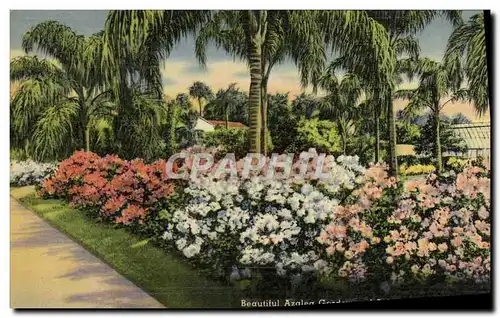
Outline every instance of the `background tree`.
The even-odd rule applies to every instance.
[[[436,127],[434,119],[430,116],[429,116],[427,121],[422,128],[421,133],[415,144],[415,151],[419,154],[428,157],[435,156],[434,149],[436,149]],[[448,152],[463,153],[467,148],[465,142],[459,137],[454,134],[450,124],[449,119],[444,118],[445,120],[440,120],[440,129],[439,140],[440,146],[443,152]]]
[[[202,101],[208,102],[213,96],[212,90],[211,90],[209,86],[202,82],[198,81],[197,81],[193,83],[193,85],[189,87],[189,95],[194,98],[197,99],[199,108],[199,116],[202,117],[203,115],[203,108]]]
[[[463,124],[472,123],[472,121],[462,113],[457,113],[451,117],[451,124]]]
[[[314,95],[303,93],[295,97],[291,104],[291,110],[295,117],[304,117],[307,119],[311,119],[320,115],[320,111],[322,104],[322,99]]]
[[[414,114],[420,112],[427,107],[432,113],[432,117],[434,121],[435,142],[434,143],[434,153],[438,172],[442,171],[442,151],[440,141],[440,116],[442,110],[448,103],[465,99],[466,93],[460,89],[463,79],[462,72],[459,60],[450,61],[446,64],[433,61],[427,58],[424,58],[416,60],[406,61],[406,71],[410,79],[417,74],[419,77],[419,86],[415,89],[406,89],[398,90],[393,97],[410,100],[405,109],[405,113]]]
[[[360,114],[358,105],[362,92],[361,82],[357,76],[353,74],[345,74],[340,81],[333,68],[329,68],[320,81],[320,87],[328,94],[323,98],[322,109],[322,113],[326,114],[326,117],[336,123],[338,132],[341,138],[343,154],[346,154],[348,139],[348,135],[354,132],[356,120]]]
[[[206,22],[210,15],[209,11],[197,10],[178,11],[174,10],[113,10],[108,13],[105,25],[104,42],[102,50],[102,59],[101,68],[104,72],[107,86],[112,89],[117,100],[118,114],[113,123],[114,136],[124,156],[129,156],[141,153],[143,158],[152,155],[154,149],[159,149],[164,142],[164,137],[162,133],[165,121],[158,116],[165,113],[167,108],[163,101],[162,75],[160,65],[170,54],[181,39],[194,32],[201,25]],[[150,95],[148,99],[152,103],[142,104],[142,108],[137,106],[134,102],[134,96],[145,96]]]
[[[468,84],[468,99],[474,103],[477,113],[481,115],[488,111],[489,103],[488,70],[487,66],[486,53],[484,13],[480,13],[471,17],[467,23],[461,25],[454,30],[448,41],[444,59],[447,60],[456,58],[457,55],[464,58],[464,69]]]
[[[103,39],[102,32],[86,38],[77,34],[70,28],[55,21],[46,21],[35,26],[23,36],[22,47],[26,53],[41,52],[50,59],[41,59],[36,56],[25,56],[14,58],[10,64],[10,80],[19,84],[19,88],[11,99],[12,130],[18,145],[26,149],[34,159],[41,160],[61,158],[79,148],[91,149],[91,131],[102,119],[112,120],[115,108],[111,101],[111,92],[104,88],[100,68],[95,66],[94,61],[99,66],[99,57]]]
[[[368,11],[369,16],[385,27],[388,33],[389,46],[395,53],[392,57],[392,61],[384,62],[396,66],[385,74],[389,80],[389,84],[381,82],[381,86],[371,81],[371,87],[379,100],[379,104],[385,105],[387,119],[389,131],[389,153],[390,169],[392,174],[397,175],[396,136],[396,131],[393,102],[393,93],[401,80],[399,76],[398,57],[405,55],[416,58],[419,53],[419,45],[415,35],[422,30],[433,20],[438,17],[443,17],[450,21],[454,26],[458,26],[462,22],[461,15],[461,11],[413,10],[393,10],[389,11],[380,10],[376,11]],[[376,122],[381,114],[382,109],[376,112],[375,118]],[[368,73],[361,72],[370,78],[370,69],[367,68]]]

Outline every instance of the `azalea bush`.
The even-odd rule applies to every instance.
[[[331,174],[329,179],[309,182],[292,178],[284,180],[272,180],[261,174],[254,175],[247,179],[236,178],[225,180],[216,180],[206,177],[190,183],[184,190],[186,197],[185,203],[173,212],[163,237],[171,246],[193,262],[212,269],[219,276],[239,279],[252,277],[261,278],[271,269],[271,276],[286,278],[308,276],[327,272],[328,262],[321,256],[327,256],[317,238],[320,229],[328,224],[335,215],[333,212],[357,185],[358,179],[365,169],[358,164],[357,158],[342,156],[336,159],[327,155],[324,172]],[[308,172],[313,174],[314,159],[310,165]]]
[[[46,178],[53,174],[57,167],[57,164],[53,163],[46,163],[36,162],[31,160],[21,161],[17,161],[15,160],[10,162],[10,184],[14,186],[19,186],[36,185],[42,182]]]
[[[128,161],[110,155],[101,157],[94,153],[78,151],[69,158],[62,161],[54,175],[43,182],[38,195],[63,198],[67,200],[74,206],[96,214],[101,218],[108,219],[120,224],[129,224],[134,222],[143,223],[149,212],[161,209],[173,192],[173,185],[166,178],[166,164],[163,159],[149,165],[139,159]]]

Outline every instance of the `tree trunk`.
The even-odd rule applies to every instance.
[[[262,33],[263,20],[261,15],[265,15],[264,9],[261,12],[249,11],[249,25],[248,36],[250,41],[249,50],[250,77],[249,100],[249,151],[253,153],[260,153],[261,149],[261,89],[262,77],[261,60],[263,37]]]
[[[379,110],[375,110],[375,163],[379,163],[380,161],[380,117],[378,111]]]
[[[81,137],[80,135],[81,140],[82,150],[84,150],[88,151],[87,138],[87,118],[85,110],[85,105],[81,103],[80,102],[79,108],[80,106],[80,131]]]
[[[201,98],[198,98],[199,108],[199,116],[202,117],[203,117],[202,107]]]
[[[344,155],[346,155],[347,139],[347,137],[345,133],[343,133],[342,136],[343,152]]]
[[[92,151],[90,149],[90,128],[88,123],[87,126],[85,130],[85,137],[86,151],[88,152]]]
[[[442,154],[441,150],[440,131],[440,116],[439,111],[435,111],[434,113],[435,131],[436,132],[435,139],[435,154],[437,162],[437,163],[436,167],[438,172],[442,172]]]
[[[262,119],[261,148],[261,153],[265,155],[267,155],[267,116],[268,100],[267,87],[268,81],[268,77],[264,77],[262,80],[261,87],[261,115]]]
[[[387,100],[387,104],[389,132],[389,147],[390,169],[390,174],[397,177],[398,173],[398,169],[396,149],[397,141],[396,137],[396,133],[395,118],[393,108],[392,89],[389,89]]]
[[[225,111],[225,125],[227,131],[228,128],[229,117],[228,114],[228,107],[226,104]]]

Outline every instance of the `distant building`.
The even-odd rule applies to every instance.
[[[450,127],[453,131],[454,134],[464,140],[467,150],[462,153],[448,153],[445,155],[451,156],[455,156],[467,158],[476,158],[480,156],[484,158],[489,158],[491,149],[490,138],[491,131],[490,122],[478,122],[474,123],[460,124],[451,125]]]
[[[194,129],[198,131],[208,132],[210,131],[214,131],[216,127],[223,127],[227,126],[225,121],[215,120],[207,120],[201,117],[199,117],[196,122]],[[241,128],[248,127],[242,123],[238,122],[228,122],[228,127],[231,128]]]

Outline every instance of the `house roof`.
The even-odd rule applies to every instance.
[[[204,120],[214,126],[225,126],[226,124],[226,122],[225,121],[213,120]],[[240,122],[228,122],[228,127],[241,127],[239,128],[247,127],[247,126]]]
[[[490,126],[490,122],[480,122],[476,123],[460,124],[450,125],[455,135],[462,138],[465,141],[467,149],[471,150],[474,149],[490,149],[490,135],[491,131]]]

